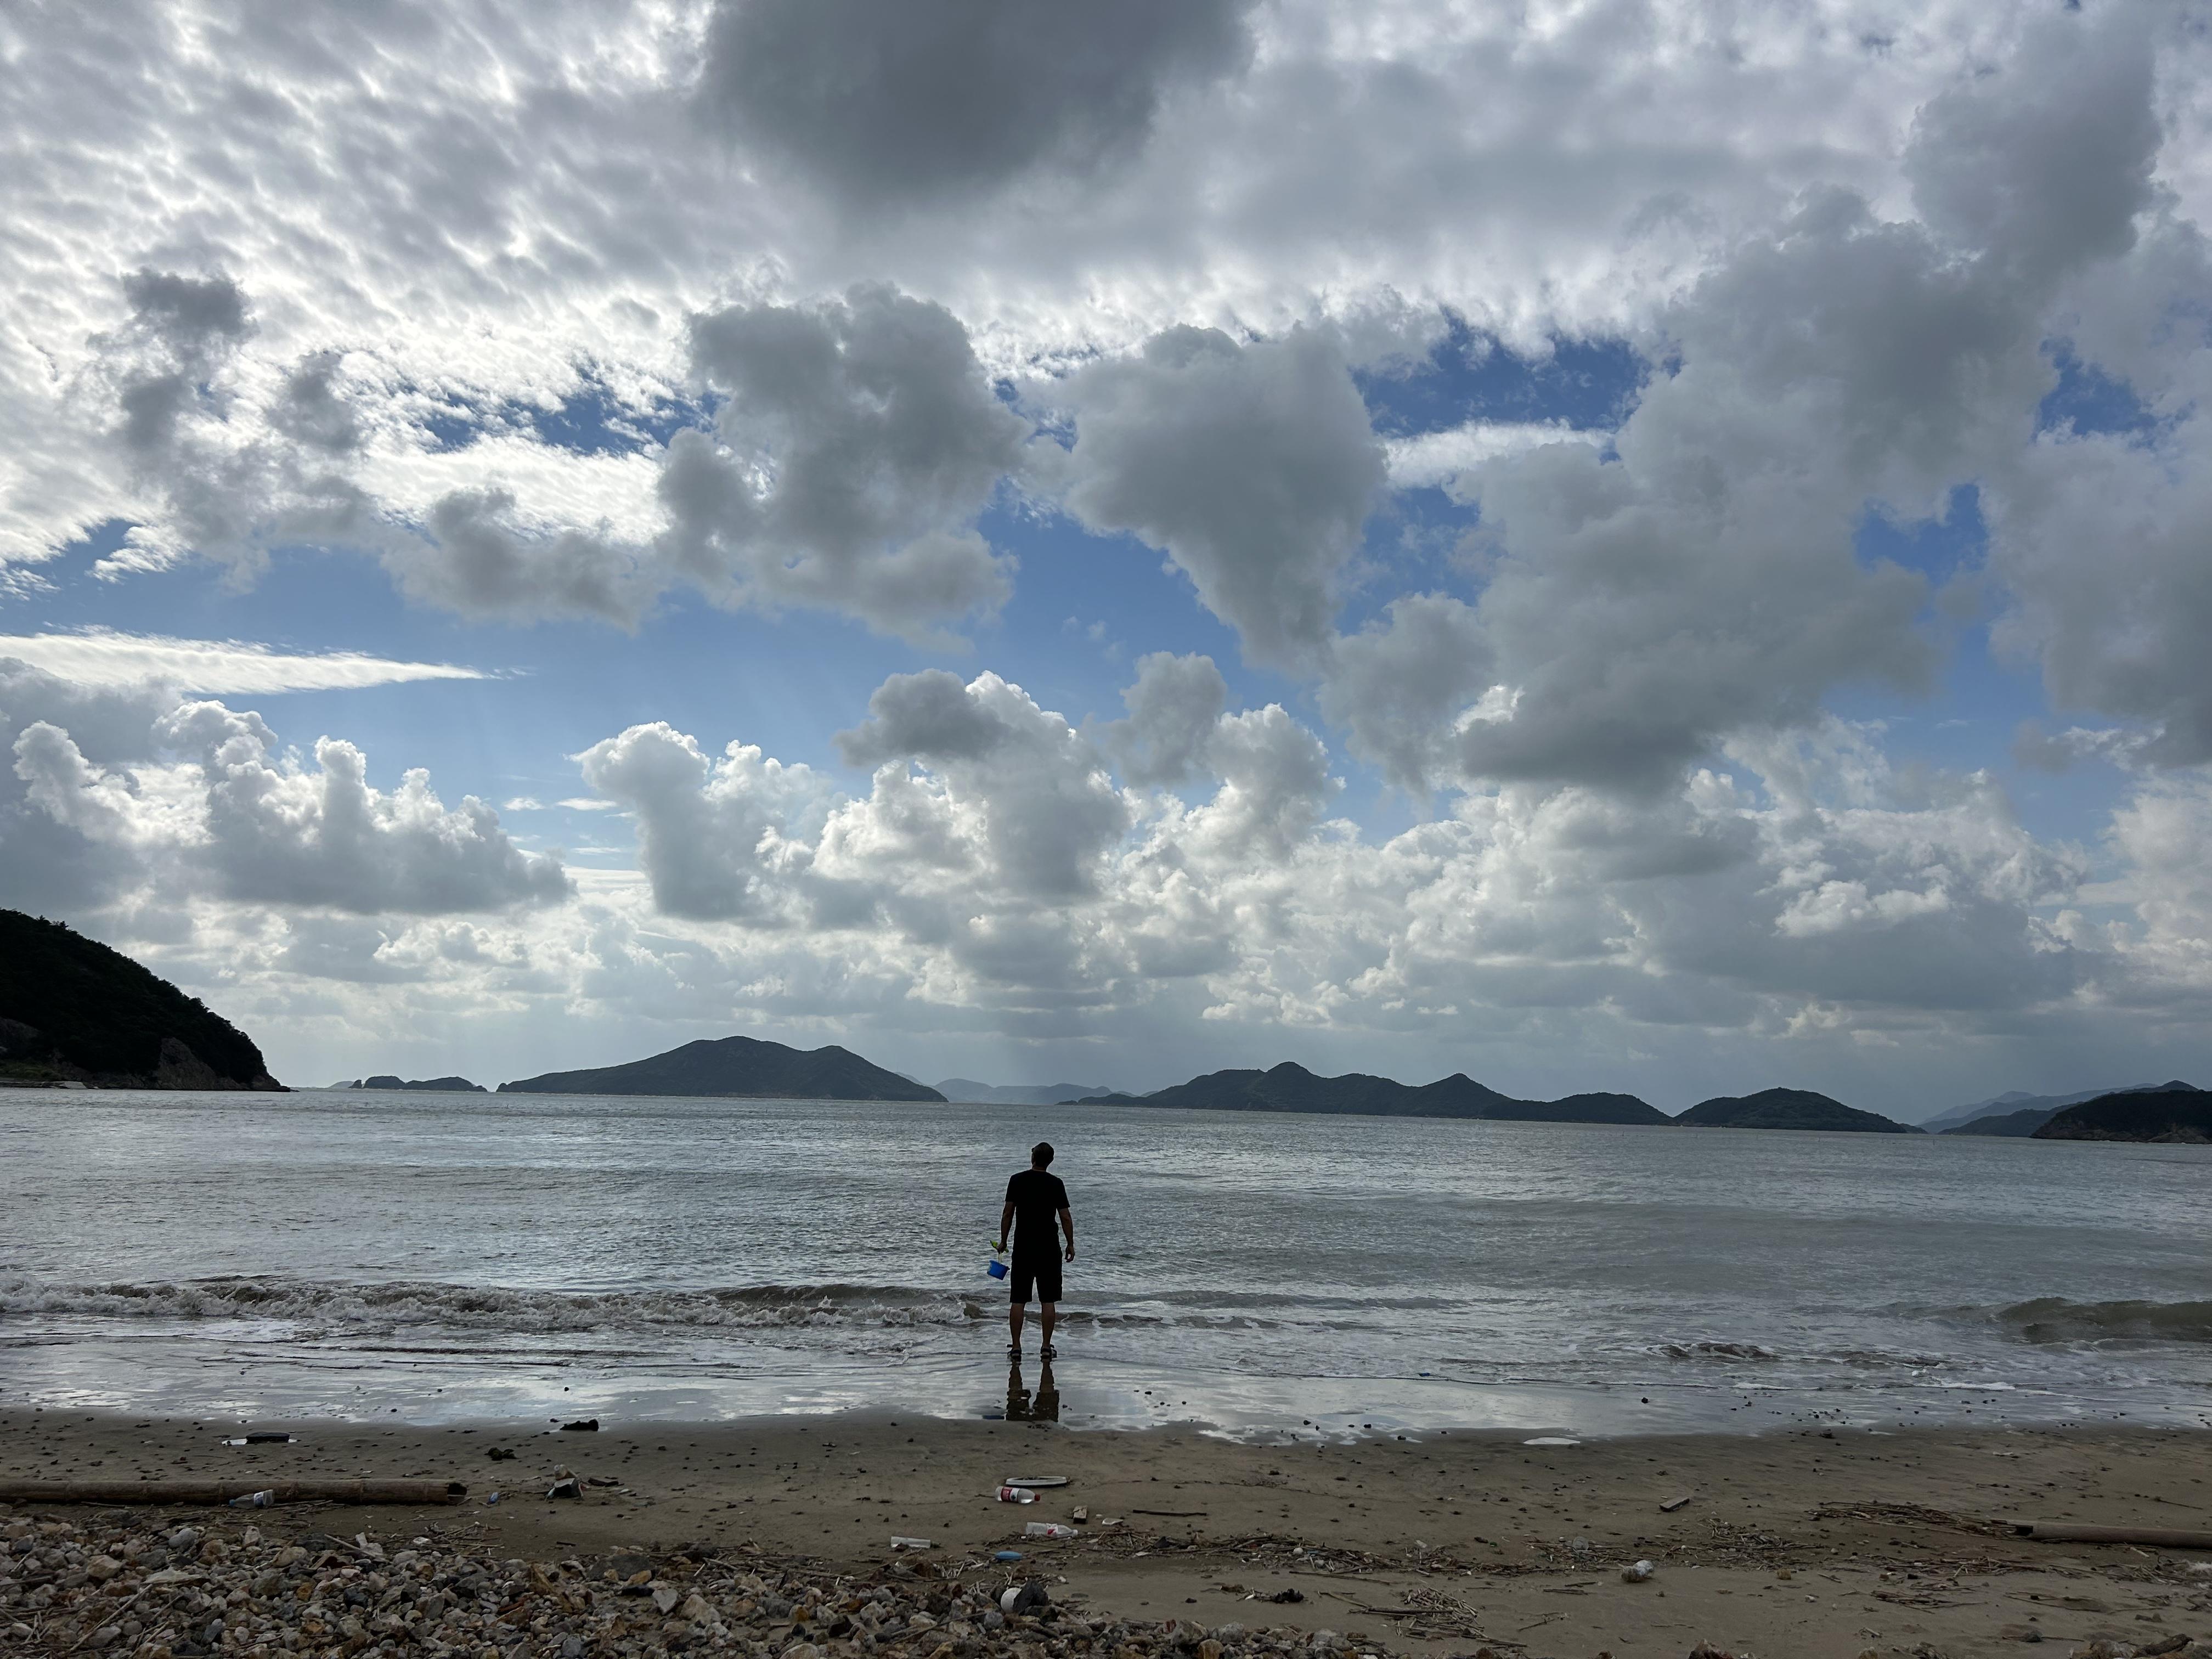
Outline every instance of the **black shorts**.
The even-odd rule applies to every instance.
[[[1062,1259],[1056,1249],[1047,1249],[1033,1255],[1017,1253],[1012,1258],[1010,1280],[1011,1303],[1020,1305],[1034,1299],[1044,1304],[1056,1304],[1060,1297],[1062,1287]]]

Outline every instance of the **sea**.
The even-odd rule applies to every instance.
[[[0,1091],[0,1406],[178,1413],[217,1420],[701,1421],[853,1411],[959,1418],[1036,1417],[1099,1431],[1174,1423],[1241,1439],[1496,1430],[1567,1437],[1805,1426],[2092,1423],[2212,1426],[2212,1147],[1086,1108],[345,1091],[264,1095]],[[1052,1368],[1007,1361],[1005,1288],[986,1273],[1006,1182],[1040,1137],[1054,1142],[1078,1227]]]

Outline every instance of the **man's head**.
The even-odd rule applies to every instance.
[[[1049,1143],[1041,1141],[1031,1148],[1031,1164],[1033,1169],[1042,1170],[1048,1168],[1054,1158],[1054,1149]]]

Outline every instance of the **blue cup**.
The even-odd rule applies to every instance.
[[[995,1279],[1004,1279],[1008,1276],[1009,1266],[1006,1261],[994,1258],[988,1263],[987,1269],[988,1275]]]

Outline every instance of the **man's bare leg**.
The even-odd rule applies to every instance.
[[[1056,1304],[1050,1302],[1041,1303],[1042,1345],[1041,1352],[1050,1352],[1052,1346],[1053,1334],[1056,1319]]]
[[[1009,1318],[1011,1350],[1018,1352],[1021,1346],[1027,1304],[1015,1303],[1011,1305]],[[1045,1328],[1046,1340],[1048,1343],[1051,1324],[1050,1304],[1046,1304]]]

